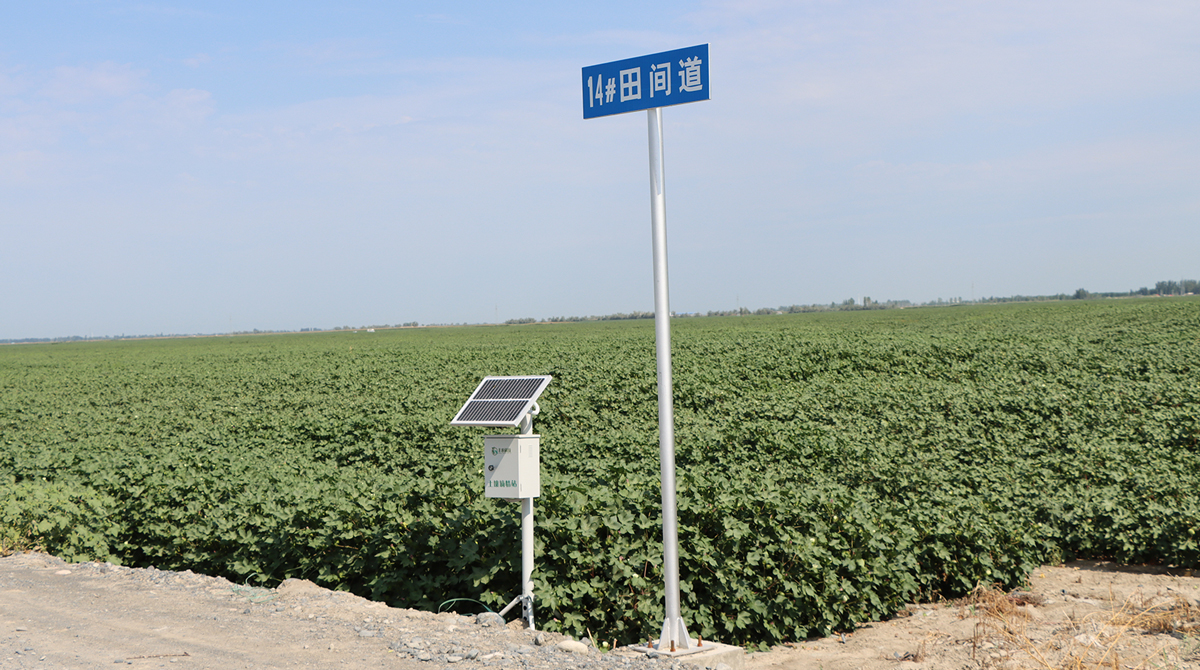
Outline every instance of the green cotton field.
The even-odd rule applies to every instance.
[[[663,617],[657,414],[653,322],[633,321],[0,346],[0,541],[39,545],[64,558],[201,571],[257,586],[296,576],[405,607],[435,609],[446,600],[470,597],[496,609],[519,591],[519,506],[483,497],[482,428],[451,428],[454,413],[485,375],[553,374],[534,426],[542,438],[542,495],[536,502],[536,596],[539,627],[629,642],[656,634]],[[847,629],[891,614],[913,600],[960,595],[982,582],[1017,587],[1034,566],[1077,556],[1200,567],[1200,299],[1101,300],[748,317],[676,319],[673,323],[682,606],[691,633],[725,642],[760,645]]]

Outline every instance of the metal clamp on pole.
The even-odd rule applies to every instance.
[[[521,600],[523,608],[523,618],[526,623],[529,630],[536,630],[534,624],[533,596],[531,592],[530,594],[521,596]]]
[[[515,607],[519,602],[522,606],[522,619],[530,630],[535,630],[534,622],[533,593],[533,585],[532,581],[527,581],[525,592],[511,600],[498,614],[502,617]]]

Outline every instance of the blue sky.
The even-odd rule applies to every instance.
[[[712,100],[664,109],[671,307],[686,312],[862,299],[932,299],[1135,289],[1161,280],[1200,277],[1200,2],[780,2],[750,0],[692,3],[290,2],[10,2],[0,33],[0,338],[214,332],[401,323],[461,323],[653,309],[646,114],[582,120],[581,67],[703,43],[710,44]]]

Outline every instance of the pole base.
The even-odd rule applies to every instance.
[[[669,640],[665,647],[661,644],[661,640],[651,641],[646,643],[631,645],[628,648],[634,651],[647,654],[653,653],[659,655],[669,657],[677,657],[697,653],[705,650],[710,647],[710,643],[705,643],[703,647],[698,645],[698,640],[694,639],[689,639],[690,644],[686,648],[677,642],[675,651],[670,651],[670,645]]]
[[[659,640],[661,648],[671,651],[690,649],[697,646],[699,641],[691,638],[688,634],[686,626],[681,616],[667,616],[664,620]]]
[[[680,649],[678,644],[675,652],[669,651],[669,640],[666,649],[659,649],[660,640],[623,647],[623,649],[663,658],[677,658],[687,656],[689,664],[700,667],[709,666],[714,666],[718,663],[725,663],[735,670],[739,670],[744,667],[745,659],[745,650],[740,647],[728,645],[708,640],[699,641],[693,638],[691,647],[687,649]]]
[[[704,649],[704,642],[700,639],[690,638],[682,617],[667,617],[664,621],[660,638],[656,641],[651,640],[645,644],[631,645],[631,649],[645,653],[653,653],[671,656],[685,655],[698,652]]]

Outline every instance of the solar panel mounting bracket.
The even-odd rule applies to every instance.
[[[532,433],[532,418],[541,411],[536,401],[553,378],[549,375],[527,375],[522,376],[489,376],[484,378],[452,420],[451,425],[458,426],[505,427],[519,429],[522,434]]]

